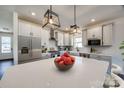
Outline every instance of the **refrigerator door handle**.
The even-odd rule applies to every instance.
[[[32,38],[33,34],[34,33],[30,32],[30,49],[31,53],[30,51],[31,58],[33,56],[32,45]]]
[[[32,56],[31,53],[32,52],[31,47],[31,33],[30,31],[29,43],[29,52],[30,50],[29,54],[30,58]]]
[[[30,36],[28,42],[29,40],[29,57],[30,55]]]
[[[32,35],[31,37],[31,58],[32,56]]]

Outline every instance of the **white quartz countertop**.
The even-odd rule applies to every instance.
[[[96,53],[84,52],[78,51],[80,52],[74,51],[70,51],[68,52],[76,53],[80,53],[93,55],[102,56],[112,57],[112,55],[101,53],[97,53],[96,51]]]
[[[4,87],[11,88],[9,87],[16,88],[52,88],[74,88],[72,87],[78,88],[83,87],[81,88],[87,87],[85,88],[96,87],[102,87],[105,77],[108,67],[108,62],[104,61],[100,61],[93,59],[89,59],[80,57],[76,57],[76,61],[72,68],[67,71],[63,72],[60,71],[55,67],[54,62],[54,58],[37,61],[14,66],[9,68],[4,74],[0,83],[0,87]]]
[[[99,53],[93,53],[83,52],[79,52],[82,53],[89,54],[93,55],[104,56],[112,57],[112,55],[105,54]]]

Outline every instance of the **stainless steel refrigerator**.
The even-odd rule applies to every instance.
[[[31,34],[28,36],[23,36],[19,35],[18,38],[18,50],[19,48],[18,53],[18,57],[19,63],[22,63],[28,61],[26,62],[36,59],[40,59],[41,57],[41,38],[39,37],[35,37],[34,38],[33,33],[29,33]]]

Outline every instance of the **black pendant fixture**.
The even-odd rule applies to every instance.
[[[47,26],[48,27],[52,28],[53,29],[59,28],[60,27],[60,23],[59,16],[58,14],[52,11],[52,5],[50,5],[50,9],[48,9],[44,15],[43,22],[43,27],[42,25],[43,28]]]
[[[71,33],[80,33],[80,29],[78,25],[76,23],[76,5],[74,5],[74,25],[71,25],[70,27]]]

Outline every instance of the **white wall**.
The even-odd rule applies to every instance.
[[[104,24],[110,23],[113,22],[114,23],[113,30],[113,43],[112,47],[98,47],[96,48],[98,51],[103,53],[104,54],[108,55],[112,55],[112,62],[119,65],[124,68],[124,62],[122,60],[121,51],[119,49],[120,44],[123,40],[124,42],[124,17],[120,18],[106,22],[96,25],[97,26]],[[84,51],[87,52],[85,51],[89,52],[90,50],[90,48],[86,47],[82,47],[84,48],[80,49],[80,51]]]
[[[5,32],[13,32],[13,13],[11,13],[7,11],[2,11],[1,9],[0,14],[0,36],[8,36],[12,37],[14,35],[11,33],[4,33],[3,32],[7,31]],[[13,53],[3,54],[0,53],[0,60],[3,59],[9,59],[13,58]],[[7,30],[4,29],[9,29]],[[13,42],[12,41],[12,43],[13,43]],[[1,32],[2,32],[2,33],[1,33]]]

